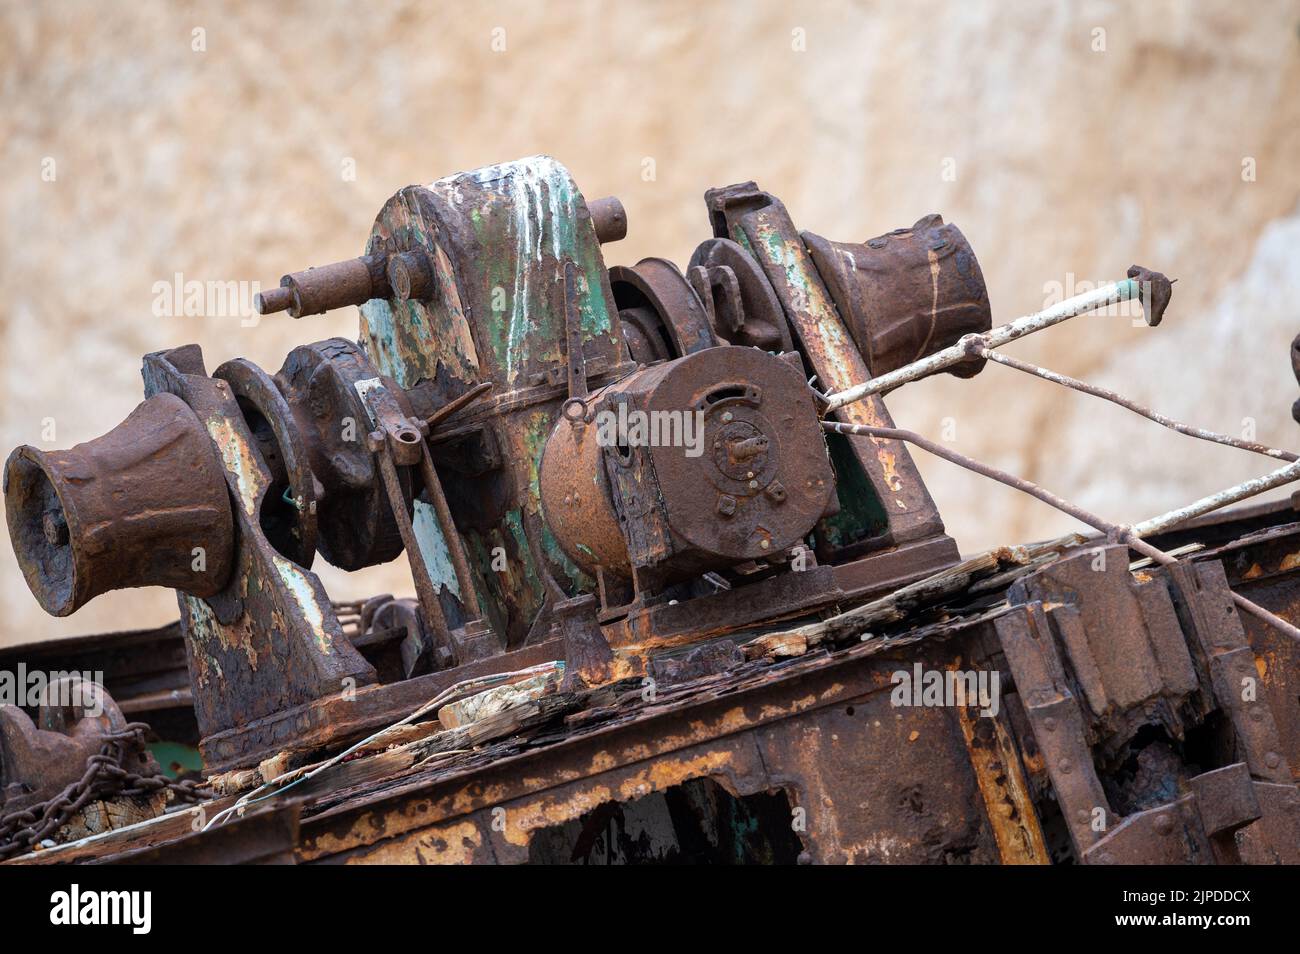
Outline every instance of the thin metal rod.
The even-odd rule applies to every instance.
[[[493,382],[482,382],[465,393],[443,405],[428,418],[426,422],[430,430],[436,428],[446,419],[468,405],[476,401],[493,388]]]
[[[943,446],[909,430],[827,421],[822,421],[823,429],[843,434],[884,438],[908,442],[952,463],[1030,495],[1104,533],[1111,533],[1117,526],[1029,481],[993,467]]]
[[[391,454],[387,447],[380,447],[375,454],[392,512],[407,554],[419,604],[423,611],[424,621],[430,628],[437,643],[449,649],[459,659],[460,653],[438,598],[437,589],[431,577],[410,519],[406,511],[406,503]]]
[[[1133,525],[1132,530],[1139,536],[1149,536],[1175,527],[1191,519],[1274,488],[1300,479],[1300,462],[1293,462],[1287,466],[1202,498],[1188,505]]]
[[[1069,298],[1045,310],[1025,316],[981,334],[964,336],[955,344],[926,357],[827,397],[827,413],[855,402],[870,394],[880,393],[943,371],[969,358],[973,347],[995,348],[1022,337],[1041,331],[1086,312],[1139,297],[1142,283],[1135,279],[1124,279],[1087,293]]]
[[[482,619],[482,611],[461,536],[455,524],[427,442],[421,441],[420,472],[431,504],[448,550],[461,594],[461,601],[468,615],[475,620]]]
[[[1288,461],[1300,460],[1296,454],[1251,441],[1234,438],[1228,435],[1192,426],[1165,416],[1115,392],[1009,356],[985,347],[977,347],[975,354],[1005,366],[1113,403],[1172,430],[1191,437],[1257,453],[1271,458]]]
[[[1136,528],[1114,524],[1059,497],[1031,482],[968,457],[934,442],[914,432],[903,429],[850,424],[823,420],[823,427],[827,430],[843,434],[874,437],[905,441],[950,462],[1030,495],[1125,544],[1135,551],[1163,565],[1177,565],[1178,560],[1141,539]],[[1293,639],[1300,641],[1300,628],[1235,592],[1232,599],[1240,609],[1257,617]],[[1300,476],[1300,464],[1294,464],[1282,470],[1296,470],[1293,480]]]

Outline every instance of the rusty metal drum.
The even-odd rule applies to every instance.
[[[965,334],[986,332],[993,326],[988,294],[978,261],[961,230],[932,213],[914,224],[859,243],[835,243],[808,232],[801,233],[814,262],[873,375],[883,374],[956,343]],[[959,377],[971,377],[983,368],[984,359],[973,358],[953,366],[949,372]]]
[[[645,369],[590,396],[586,421],[578,425],[562,419],[551,433],[540,476],[546,519],[564,550],[578,565],[626,574],[631,567],[644,568],[665,581],[779,555],[799,543],[831,505],[835,482],[811,394],[795,364],[757,349],[723,346],[704,350]]]
[[[195,412],[178,397],[163,392],[142,403],[119,425],[101,437],[63,451],[43,451],[30,446],[19,447],[9,456],[3,480],[10,538],[28,586],[46,611],[55,616],[66,616],[96,596],[111,590],[154,585],[171,587],[200,597],[219,593],[230,575],[234,560],[233,517],[224,472],[213,445]]]

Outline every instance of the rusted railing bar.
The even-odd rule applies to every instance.
[[[1133,525],[1132,529],[1141,538],[1171,529],[1189,520],[1272,489],[1300,479],[1300,462],[1294,462],[1284,467],[1207,496],[1187,505]]]
[[[826,411],[830,412],[872,394],[884,392],[943,371],[956,364],[969,359],[972,346],[995,348],[1022,337],[1044,330],[1078,315],[1141,296],[1142,282],[1129,278],[1065,300],[1045,310],[1022,317],[978,335],[966,335],[955,344],[875,378],[826,397]]]
[[[1030,495],[1100,531],[1119,542],[1163,565],[1177,564],[1177,559],[1142,540],[1137,528],[1114,524],[1060,497],[1029,481],[985,464],[937,443],[909,430],[823,421],[823,428],[837,433],[905,441],[950,462]],[[1240,609],[1253,615],[1300,642],[1300,629],[1255,603],[1234,592],[1233,601]],[[1293,464],[1273,474],[1249,483],[1256,483],[1286,471],[1294,472],[1290,480],[1300,479],[1300,464]],[[1183,508],[1162,516],[1181,513],[1192,508]],[[1222,498],[1225,492],[1205,500]],[[1180,519],[1186,519],[1199,514],[1191,513]],[[1216,506],[1222,506],[1234,501],[1226,500]],[[1208,507],[1202,514],[1216,507]],[[1269,488],[1261,487],[1256,493]]]
[[[1192,426],[1165,416],[1143,405],[1116,392],[1006,355],[989,348],[981,346],[974,349],[975,354],[1005,366],[1040,378],[1108,401],[1184,435],[1253,452],[1276,459],[1295,462],[1300,459],[1296,454],[1251,441],[1242,440],[1228,435]]]

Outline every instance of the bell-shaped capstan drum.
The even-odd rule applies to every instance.
[[[29,445],[16,448],[8,459],[4,474],[4,494],[10,540],[28,586],[46,611],[55,616],[67,616],[96,596],[112,590],[153,585],[170,587],[201,597],[217,594],[229,579],[233,562],[233,515],[223,467],[215,445],[194,411],[180,397],[164,392],[149,398],[106,435],[62,451],[43,451]]]

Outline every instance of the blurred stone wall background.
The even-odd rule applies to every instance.
[[[274,371],[293,344],[357,332],[355,309],[306,320],[154,316],[155,281],[276,281],[283,272],[360,254],[374,214],[399,186],[542,151],[568,164],[587,197],[618,194],[629,212],[630,238],[606,249],[608,265],[660,254],[682,264],[709,231],[701,195],[707,187],[751,179],[783,198],[799,226],[839,240],[863,240],[937,210],[964,230],[983,266],[998,323],[1143,263],[1180,279],[1164,326],[1143,330],[1122,317],[1086,317],[1013,346],[1013,354],[1119,389],[1172,415],[1277,445],[1300,445],[1288,408],[1296,393],[1286,347],[1300,327],[1300,4],[1293,2],[877,2],[453,3],[341,2],[253,4],[18,2],[0,3],[0,445],[68,446],[112,428],[141,400],[141,355],[196,340],[212,367],[241,354]],[[994,366],[972,381],[934,378],[890,397],[895,419],[1120,520],[1140,519],[1271,467],[1265,459],[1184,439],[1101,403]],[[1073,522],[1044,506],[918,452],[920,467],[963,551],[1064,532]],[[170,591],[140,590],[103,596],[69,620],[49,620],[27,592],[7,544],[0,546],[1,642],[157,624],[176,616]],[[317,564],[336,598],[411,590],[404,561],[350,576]]]

